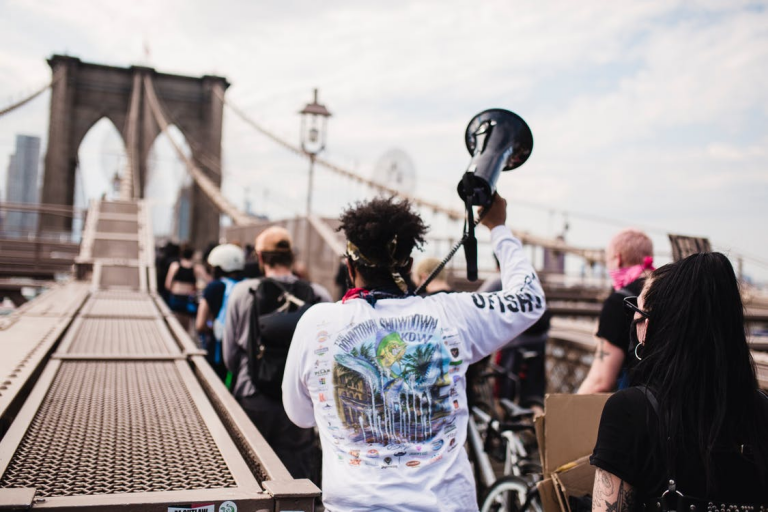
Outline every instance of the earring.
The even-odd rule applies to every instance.
[[[638,356],[638,349],[643,345],[642,343],[638,343],[635,348],[634,350],[634,354],[637,360],[642,360],[642,356],[641,358],[639,354]]]

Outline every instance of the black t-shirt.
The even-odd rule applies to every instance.
[[[174,282],[179,282],[193,284],[193,286],[196,282],[196,278],[193,267],[187,267],[180,265],[173,279]]]
[[[626,352],[630,349],[629,330],[633,318],[625,313],[623,302],[626,297],[639,295],[643,289],[644,279],[637,279],[625,287],[618,291],[613,291],[605,300],[600,314],[598,328],[596,336],[606,339],[608,342]]]
[[[217,279],[210,282],[204,289],[202,294],[208,305],[211,316],[215,319],[218,315],[221,308],[226,287],[223,281]]]
[[[657,416],[645,394],[641,389],[634,387],[619,391],[609,398],[602,413],[596,446],[590,460],[591,464],[615,475],[635,488],[639,496],[648,499],[657,498],[666,490],[667,466],[663,456]],[[678,452],[675,463],[675,476],[678,490],[687,496],[733,503],[768,503],[768,480],[760,481],[755,466],[739,454],[737,450],[718,452],[714,455],[714,465],[716,489],[710,496],[706,496],[706,484],[703,463],[699,462],[696,447],[683,441],[676,446]],[[768,399],[764,403],[768,408]]]

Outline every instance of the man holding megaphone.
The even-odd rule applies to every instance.
[[[506,226],[506,200],[493,193],[488,206],[480,211],[481,223],[490,230],[494,251],[500,262],[503,287],[501,292],[438,294],[426,297],[414,296],[408,282],[413,249],[422,246],[427,227],[408,201],[378,198],[351,206],[339,219],[347,240],[347,270],[354,286],[339,303],[314,305],[301,317],[291,345],[283,383],[283,400],[288,417],[300,427],[318,426],[323,452],[323,501],[329,511],[357,510],[458,511],[477,510],[474,477],[464,448],[469,414],[465,377],[468,366],[496,350],[535,323],[546,309],[542,287],[519,242]]]

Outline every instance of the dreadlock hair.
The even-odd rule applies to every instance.
[[[425,235],[428,229],[419,215],[412,210],[409,200],[396,201],[394,197],[388,198],[377,198],[363,202],[358,202],[346,209],[340,217],[340,225],[337,231],[343,231],[347,239],[354,244],[367,259],[377,262],[387,262],[391,258],[396,261],[406,261],[415,247],[421,249],[425,241]],[[362,265],[350,260],[350,263],[370,288],[395,285],[394,280],[386,265],[370,266]],[[395,268],[407,281],[410,264]],[[396,249],[390,256],[388,247],[396,237]]]
[[[764,479],[768,457],[768,444],[764,440],[764,430],[768,422],[763,396],[759,393],[754,367],[745,333],[744,310],[735,273],[727,257],[718,252],[695,254],[677,262],[666,265],[653,272],[644,289],[644,309],[649,315],[642,361],[636,367],[633,384],[647,384],[657,396],[664,433],[677,442],[688,442],[704,469],[707,486],[711,492],[716,484],[712,456],[716,444],[722,443],[730,446],[749,445],[752,449],[751,456],[759,473]],[[661,443],[662,451],[666,452],[671,448],[665,443]]]

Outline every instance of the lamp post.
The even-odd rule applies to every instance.
[[[301,115],[301,145],[303,152],[309,156],[310,161],[306,209],[307,218],[311,213],[311,203],[313,184],[314,165],[316,157],[325,147],[327,128],[327,120],[332,115],[324,105],[318,103],[318,89],[315,87],[313,102],[308,104],[299,112]]]

